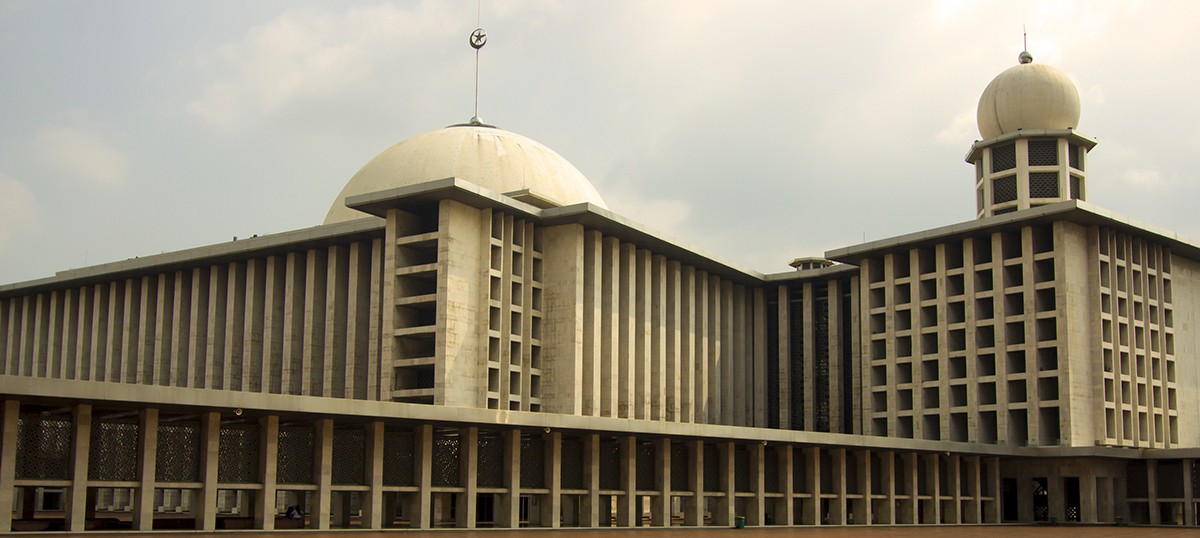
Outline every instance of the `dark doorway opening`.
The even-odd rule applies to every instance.
[[[1033,513],[1035,521],[1049,521],[1048,498],[1048,480],[1044,477],[1035,477],[1033,480]]]
[[[1081,521],[1080,482],[1079,477],[1064,477],[1065,509],[1065,521],[1077,522]]]
[[[1019,507],[1018,484],[1016,478],[1002,478],[1002,520],[1006,522],[1015,522],[1019,520]]]

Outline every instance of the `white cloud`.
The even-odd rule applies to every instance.
[[[651,229],[674,235],[678,234],[683,224],[691,213],[691,207],[686,201],[675,199],[650,199],[641,193],[624,190],[610,189],[604,196],[606,202],[611,210]]]
[[[0,251],[4,250],[20,230],[30,227],[37,221],[38,212],[34,194],[22,183],[0,173]]]
[[[958,147],[963,145],[965,141],[978,139],[977,122],[977,115],[974,109],[960,111],[949,124],[935,136],[938,142],[951,145]]]
[[[212,80],[200,95],[187,104],[187,110],[209,126],[223,130],[235,130],[244,123],[261,117],[294,112],[287,110],[295,104],[322,98],[344,96],[356,89],[376,85],[386,69],[407,71],[399,60],[404,52],[431,46],[431,37],[461,27],[449,21],[451,6],[434,3],[416,6],[410,11],[388,5],[355,8],[340,14],[312,8],[288,11],[267,23],[251,29],[244,39],[197,58],[198,70],[214,69]],[[423,80],[431,74],[426,70],[414,70]]]
[[[1130,185],[1142,188],[1153,189],[1164,185],[1167,181],[1159,170],[1136,168],[1128,168],[1122,173],[1121,177],[1122,181]]]
[[[111,187],[121,185],[126,181],[128,160],[124,154],[113,146],[92,126],[85,124],[78,125],[45,127],[39,131],[34,141],[36,154],[47,165],[76,179]]]

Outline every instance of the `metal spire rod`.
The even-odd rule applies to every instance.
[[[481,0],[479,1],[477,12],[477,27],[471,34],[469,38],[469,44],[475,51],[475,81],[474,104],[474,114],[470,121],[471,124],[482,124],[482,120],[479,116],[479,79],[480,49],[487,43],[487,34],[479,25],[481,18]]]

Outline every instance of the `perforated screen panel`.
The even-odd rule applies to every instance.
[[[704,449],[703,471],[704,479],[704,491],[713,492],[721,491],[720,468],[720,458],[718,448],[714,445],[705,444]]]
[[[654,444],[647,442],[643,442],[638,445],[636,468],[637,475],[636,484],[636,489],[641,490],[651,490],[655,489],[655,475],[656,467],[655,463],[656,451]]]
[[[259,469],[260,431],[259,424],[252,422],[246,423],[222,423],[220,429],[218,471],[218,481],[228,483],[250,483],[259,481]],[[310,475],[312,463],[310,459]]]
[[[45,415],[38,413],[21,413],[18,419],[16,462],[15,479],[36,479],[65,480],[70,478],[69,472],[71,457],[72,427],[72,417],[68,414]]]
[[[991,152],[991,172],[994,173],[1015,168],[1016,164],[1016,157],[1015,144],[1010,143],[994,147]]]
[[[200,480],[199,465],[200,433],[200,422],[195,420],[182,421],[160,422],[158,428],[156,456],[156,480],[163,482],[195,482]]]
[[[584,470],[584,461],[583,442],[580,438],[564,437],[561,444],[561,457],[560,484],[563,489],[585,489]]]
[[[415,485],[414,463],[415,459],[415,434],[408,430],[394,430],[390,429],[385,431],[384,446],[383,479],[386,486],[410,486]]]
[[[333,484],[344,485],[359,485],[366,484],[365,467],[365,431],[360,427],[334,429],[332,473],[331,480]]]
[[[1081,199],[1081,184],[1082,180],[1079,176],[1072,175],[1070,178],[1070,199]]]
[[[612,438],[606,438],[600,440],[600,489],[605,489],[612,490],[621,489],[620,470],[620,448],[616,439]]]
[[[995,204],[1010,202],[1017,200],[1016,176],[1006,176],[993,179],[993,194],[992,199]]]
[[[456,429],[435,429],[432,447],[432,478],[431,482],[434,487],[454,487],[459,486],[460,478],[460,437]]]
[[[277,482],[281,484],[313,484],[313,469],[314,465],[313,454],[313,429],[311,425],[286,425],[279,428],[277,460]]]
[[[1058,145],[1057,140],[1051,139],[1036,139],[1028,141],[1028,151],[1029,165],[1034,166],[1054,166],[1058,165]]]
[[[682,443],[673,442],[671,446],[671,489],[675,491],[685,491],[689,490],[689,477],[691,469],[688,446]]]
[[[127,417],[103,418],[97,415],[93,417],[88,476],[90,480],[115,481],[129,481],[136,480],[137,453],[139,427],[136,417]]]
[[[1036,172],[1030,174],[1030,182],[1029,189],[1031,198],[1059,198],[1059,192],[1058,174],[1054,172]]]
[[[545,445],[543,436],[523,433],[521,443],[521,462],[520,475],[521,487],[532,488],[546,488],[545,477]]]

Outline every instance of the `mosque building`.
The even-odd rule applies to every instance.
[[[474,121],[421,134],[382,151],[348,181],[321,226],[79,269],[0,287],[0,502],[0,530],[150,529],[729,526],[950,524],[1052,521],[1197,525],[1200,244],[1088,204],[1088,155],[1097,141],[1079,133],[1079,92],[1063,73],[1025,54],[987,86],[977,108],[980,135],[965,157],[974,169],[976,220],[838,249],[792,262],[796,271],[767,275],[706,254],[610,211],[589,180],[552,149],[520,135]]]

